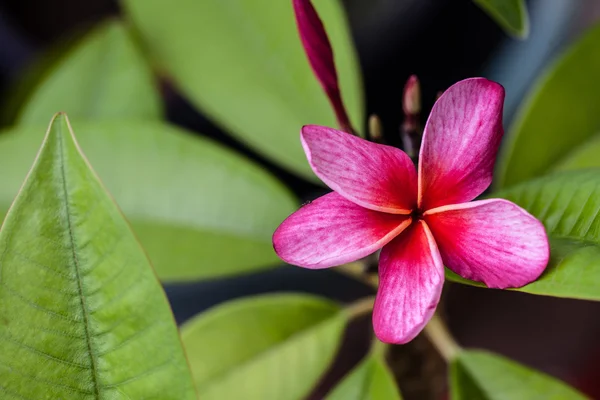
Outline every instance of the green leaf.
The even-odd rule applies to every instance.
[[[4,399],[130,399],[155,398],[179,400],[196,398],[192,381],[175,324],[165,295],[144,253],[118,209],[81,153],[65,115],[57,115],[53,121],[36,160],[3,225],[0,235],[0,395]]]
[[[485,351],[465,350],[452,362],[450,372],[451,396],[452,400],[530,400],[535,399],[572,400],[587,399],[582,394],[564,383],[545,374],[528,368],[506,358]]]
[[[581,299],[600,300],[600,169],[556,173],[495,193],[493,197],[502,197],[512,201],[524,208],[544,223],[550,239],[551,249],[550,262],[546,270],[538,280],[524,287],[515,290],[536,294]],[[482,286],[461,278],[457,275],[447,271],[447,277],[454,281]]]
[[[597,109],[600,99],[600,23],[569,48],[567,52],[553,65],[537,83],[520,110],[514,124],[511,128],[499,160],[496,183],[498,187],[507,187],[547,173],[574,149],[582,145],[600,131],[600,114]]]
[[[555,165],[554,170],[571,170],[591,168],[596,168],[600,167],[600,135],[596,135],[581,145],[575,148],[571,151],[561,160]]]
[[[131,223],[142,244],[146,249],[161,279],[171,281],[210,278],[252,271],[281,264],[272,247],[271,238],[274,230],[298,205],[286,188],[262,169],[242,157],[205,138],[197,137],[172,126],[157,122],[96,122],[76,124],[79,139],[88,156]],[[15,194],[35,153],[36,131],[33,127],[23,127],[0,135],[0,205],[8,205]]]
[[[281,400],[300,400],[307,396],[331,362],[341,340],[347,317],[343,310],[328,300],[308,295],[284,294],[271,294],[233,301],[215,308],[185,324],[182,330],[182,337],[200,398],[205,400],[242,399]]]
[[[66,111],[73,120],[100,120],[130,118],[159,119],[162,113],[159,95],[150,69],[125,26],[119,20],[110,20],[98,26],[88,34],[75,46],[66,53],[48,70],[29,96],[19,114],[18,124],[46,123],[51,115],[59,111]]]
[[[161,64],[166,74],[193,103],[225,129],[265,156],[304,177],[316,180],[306,161],[299,139],[301,125],[314,124],[336,127],[336,122],[332,108],[310,68],[297,32],[291,1],[255,0],[198,1],[194,0],[123,0],[125,9],[141,33],[157,63]],[[339,0],[319,0],[314,2],[325,25],[333,47],[344,100],[355,129],[362,130],[364,117],[362,86],[358,63],[347,22]]]
[[[529,19],[525,2],[524,0],[473,0],[476,4],[488,14],[499,26],[503,28],[506,33],[520,39],[524,39],[528,37],[529,33]]]
[[[370,355],[355,368],[333,391],[327,398],[327,400],[400,400],[401,396],[395,383],[394,377],[382,358],[374,355]]]

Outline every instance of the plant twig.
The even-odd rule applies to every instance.
[[[376,289],[378,288],[379,284],[379,277],[375,274],[368,274],[366,271],[367,267],[366,263],[359,261],[356,262],[350,263],[342,265],[336,268],[336,272],[337,271],[345,275],[362,282]]]
[[[375,296],[369,296],[360,299],[349,305],[345,308],[345,310],[350,320],[359,317],[372,311],[375,299]]]
[[[386,343],[381,341],[375,337],[373,337],[371,346],[370,353],[374,356],[381,359],[384,359],[388,351],[389,351],[390,345]]]
[[[424,329],[425,334],[438,351],[441,356],[448,362],[450,362],[456,358],[461,349],[452,336],[444,323],[437,313],[431,318],[431,319]]]

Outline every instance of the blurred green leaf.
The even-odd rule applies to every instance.
[[[341,340],[346,321],[346,315],[339,307],[328,300],[308,295],[284,294],[270,294],[233,301],[217,307],[195,318],[182,327],[182,337],[200,398],[206,400],[240,399],[255,400],[300,400],[307,396],[331,363]]]
[[[76,124],[79,138],[90,159],[129,220],[149,255],[162,280],[175,281],[216,277],[252,271],[281,263],[272,249],[271,237],[274,230],[298,205],[285,187],[263,170],[243,157],[201,137],[196,137],[170,125],[157,122],[96,122]],[[24,127],[0,134],[0,208],[5,210],[17,191],[35,152],[38,128]]]
[[[118,209],[81,153],[65,116],[59,114],[54,120],[31,170],[6,219],[0,233],[1,272],[0,291],[0,390],[2,399],[46,399],[155,398],[179,400],[196,398],[190,373],[166,297],[145,255]]]
[[[374,355],[369,355],[366,359],[359,364],[332,392],[325,400],[400,400],[401,396],[395,383],[394,377],[382,358]]]
[[[589,140],[578,146],[571,151],[555,165],[554,170],[571,170],[591,168],[600,168],[600,135],[596,135]]]
[[[291,0],[252,0],[203,1],[189,0],[122,0],[126,10],[143,37],[155,59],[163,68],[165,73],[196,106],[228,131],[265,156],[306,178],[316,180],[307,162],[300,143],[299,132],[302,125],[315,124],[336,127],[336,121],[331,107],[317,80],[313,75],[304,52],[296,29]],[[325,25],[333,47],[344,100],[351,119],[357,129],[362,130],[364,119],[362,86],[358,62],[342,7],[338,0],[316,0],[315,5]]]
[[[535,399],[572,400],[587,399],[583,395],[559,380],[540,372],[528,368],[506,358],[485,351],[465,350],[452,362],[450,372],[451,400],[530,400]]]
[[[476,4],[488,14],[499,26],[503,28],[506,33],[517,38],[524,39],[528,37],[529,33],[529,19],[525,2],[524,0],[473,0]]]
[[[583,144],[600,131],[600,114],[597,106],[600,102],[600,23],[571,46],[568,50],[545,74],[536,84],[521,108],[515,122],[511,128],[499,160],[496,183],[498,187],[507,187],[544,174],[550,170],[574,149]]]
[[[49,117],[59,111],[66,111],[73,120],[100,120],[129,118],[158,119],[162,116],[160,97],[150,69],[125,26],[119,20],[111,20],[103,23],[84,36],[78,44],[73,46],[52,65],[29,95],[19,114],[17,123],[46,123]]]
[[[543,222],[549,235],[551,247],[551,259],[546,271],[538,280],[522,288],[516,290],[536,294],[581,299],[600,300],[600,169],[556,173],[516,186],[497,193],[492,197],[501,197],[512,201],[524,208]],[[447,278],[458,282],[483,286],[461,278],[448,270]]]

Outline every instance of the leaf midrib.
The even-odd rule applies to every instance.
[[[83,292],[83,287],[79,262],[77,255],[75,240],[73,233],[70,208],[65,168],[64,151],[64,146],[63,133],[58,134],[59,148],[59,153],[61,174],[63,191],[63,200],[65,205],[66,219],[73,258],[73,264],[75,268],[77,282],[80,301],[82,310],[86,342],[91,363],[91,372],[94,389],[93,391],[96,398],[101,399],[97,362],[95,354],[92,347],[92,342],[90,333],[91,329],[89,320],[90,318],[89,313]]]

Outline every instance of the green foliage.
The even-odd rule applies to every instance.
[[[499,160],[496,184],[500,187],[505,187],[525,181],[548,172],[563,159],[569,158],[569,151],[583,147],[588,140],[600,132],[600,114],[597,106],[600,102],[600,25],[597,25],[574,44],[538,82],[521,109],[515,123],[509,131],[508,140]]]
[[[460,352],[458,357],[452,362],[450,371],[451,387],[451,400],[530,400],[534,399],[571,400],[586,399],[586,397],[562,382],[540,372],[530,369],[503,357],[482,351],[469,350]]]
[[[375,354],[371,354],[356,367],[333,391],[325,400],[400,400],[401,397],[395,383],[393,375],[387,366],[383,357],[379,357]]]
[[[600,135],[597,134],[581,145],[576,147],[565,156],[564,158],[557,162],[553,169],[556,170],[570,170],[592,168],[600,168]]]
[[[501,197],[512,201],[521,206],[543,222],[549,235],[551,247],[551,258],[548,268],[538,280],[522,288],[516,290],[537,294],[581,299],[600,300],[600,169],[555,173],[508,189],[497,193],[493,197]],[[447,278],[462,283],[472,283],[448,271]]]
[[[251,271],[280,263],[272,248],[271,235],[278,224],[296,208],[296,203],[285,187],[265,172],[244,158],[202,137],[195,137],[184,131],[160,122],[96,122],[77,124],[78,137],[88,156],[131,223],[154,264],[161,279],[172,281],[207,278]],[[0,134],[0,209],[6,209],[17,190],[35,153],[38,128],[25,127]]]
[[[62,399],[155,398],[179,400],[196,398],[190,374],[167,300],[142,249],[136,241],[126,222],[80,151],[65,115],[58,115],[53,121],[36,160],[3,225],[0,235],[0,392],[2,399]]]
[[[200,398],[205,400],[242,399],[281,400],[301,400],[307,395],[327,369],[339,345],[346,321],[346,315],[339,307],[328,300],[306,295],[272,294],[247,299],[237,300],[215,308],[187,323],[182,330],[182,336]]]
[[[154,58],[185,95],[200,109],[228,131],[262,154],[306,178],[316,180],[306,161],[299,139],[299,130],[304,123],[337,126],[333,111],[310,68],[297,33],[291,1],[255,0],[204,1],[190,0],[123,0],[124,7],[140,32]],[[329,34],[335,54],[342,92],[349,114],[356,128],[362,129],[364,121],[362,86],[357,59],[343,11],[339,0],[322,0],[314,2]]]
[[[529,20],[525,0],[473,0],[481,8],[503,28],[505,32],[517,38],[524,39],[528,37],[529,33]]]
[[[75,120],[100,120],[128,118],[159,119],[162,113],[159,96],[151,71],[134,42],[127,28],[116,19],[101,24],[88,34],[48,69],[23,106],[19,114],[18,123],[46,123],[51,115],[60,111],[66,112]]]

